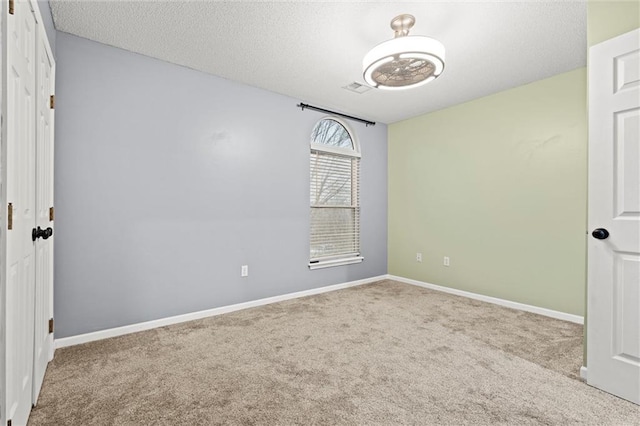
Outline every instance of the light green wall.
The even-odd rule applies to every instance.
[[[640,1],[636,0],[618,1],[597,1],[589,0],[587,7],[587,21],[588,25],[587,32],[588,45],[591,46],[616,36],[640,27]]]
[[[586,68],[573,71],[436,112],[389,125],[389,273],[409,278],[579,315],[584,313],[585,274],[587,151],[586,97]],[[443,256],[450,256],[451,267],[443,267]],[[416,262],[416,252],[422,252],[423,262]]]

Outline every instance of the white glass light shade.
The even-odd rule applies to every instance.
[[[391,90],[396,90],[416,87],[427,83],[438,77],[444,69],[445,55],[445,47],[437,40],[423,36],[402,36],[384,42],[376,46],[366,54],[363,60],[363,76],[366,83],[373,87]]]

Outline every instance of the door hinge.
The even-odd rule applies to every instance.
[[[50,207],[49,210],[49,221],[54,221],[54,207]]]
[[[7,421],[7,426],[12,426],[12,420],[10,419],[8,420]]]
[[[13,207],[12,203],[9,203],[8,206],[8,230],[12,230],[13,228]]]
[[[8,3],[9,10],[9,14],[13,15],[14,13],[14,0],[9,0]]]
[[[55,95],[51,95],[50,98],[50,109],[54,109],[55,107]]]
[[[55,319],[51,318],[48,323],[48,327],[49,331],[50,334],[54,332],[54,320]]]

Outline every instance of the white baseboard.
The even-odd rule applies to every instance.
[[[583,324],[584,318],[580,316],[520,303],[478,294],[392,275],[386,274],[365,279],[333,285],[297,292],[216,308],[129,325],[59,339],[55,339],[55,349],[133,333],[170,325],[209,317],[297,298],[338,290],[371,283],[381,280],[388,279],[469,298],[546,316],[579,324]],[[581,378],[584,370],[584,375],[586,381],[586,367],[581,367]]]
[[[57,339],[55,339],[55,348],[59,348],[81,344],[156,328],[228,313],[254,307],[261,306],[278,302],[338,290],[371,283],[388,278],[388,274],[375,277],[307,290],[240,303],[166,318],[139,323],[73,336]]]
[[[580,371],[580,378],[585,382],[587,382],[587,367],[585,366],[581,366]]]
[[[478,294],[415,280],[388,274],[387,278],[393,280],[426,288],[478,300],[503,306],[514,309],[530,312],[553,318],[567,321],[579,324],[584,324],[584,317],[576,315],[553,310],[497,298]]]

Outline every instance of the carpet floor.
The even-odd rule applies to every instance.
[[[588,386],[577,379],[582,357],[582,326],[392,281],[381,282],[279,303],[57,350],[46,374],[38,405],[32,411],[29,425],[97,425],[334,424],[441,424],[445,425],[544,424],[640,425],[640,407]]]

